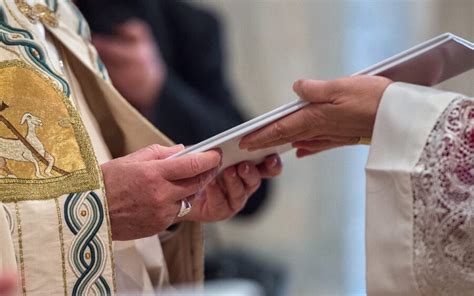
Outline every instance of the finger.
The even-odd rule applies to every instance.
[[[293,85],[293,89],[298,95],[301,99],[315,103],[332,103],[334,99],[334,94],[338,91],[339,87],[339,83],[334,81],[310,80],[304,79],[296,81]]]
[[[263,163],[259,164],[257,167],[259,171],[262,178],[271,178],[277,176],[282,173],[281,172],[283,167],[282,164],[281,160],[279,156],[275,154],[270,156],[265,159]]]
[[[156,144],[154,144],[141,149],[124,157],[128,161],[132,162],[141,161],[149,161],[156,160],[165,159],[185,149],[184,145],[181,144],[169,147],[163,146]]]
[[[240,209],[245,201],[245,188],[244,184],[239,176],[239,175],[235,166],[226,169],[223,173],[222,177],[226,188],[228,200],[230,206],[232,210],[236,211]]]
[[[339,147],[341,146],[333,146],[335,147],[326,148],[312,151],[308,150],[300,149],[297,150],[296,153],[297,158],[301,158],[316,154],[323,152],[330,149]]]
[[[314,143],[309,143],[309,142],[303,145],[298,145],[298,148],[296,152],[296,156],[299,158],[322,152],[328,150],[344,146],[346,145],[344,143],[328,141],[311,141]]]
[[[294,147],[300,143],[305,143],[311,141],[320,141],[325,140],[334,142],[345,143],[360,139],[358,137],[344,136],[320,135],[322,136],[316,136],[312,138],[310,138],[304,141],[298,141],[294,142],[293,147]]]
[[[238,175],[239,175],[246,189],[248,195],[252,193],[260,186],[261,180],[261,176],[259,171],[255,165],[249,162],[243,162],[238,165],[237,168]]]
[[[151,35],[151,30],[147,23],[144,22],[139,19],[131,19],[122,24],[118,25],[116,29],[115,28],[115,33],[122,38],[134,42],[140,41],[141,39],[146,38]]]
[[[129,60],[134,58],[133,53],[130,49],[130,44],[123,40],[117,37],[95,34],[92,38],[92,42],[95,47],[101,58],[107,66],[116,65],[120,65],[125,63]]]
[[[297,158],[301,158],[312,155],[317,153],[318,152],[314,152],[302,149],[298,149],[296,152],[296,154]]]
[[[171,181],[185,179],[197,176],[203,173],[219,167],[221,162],[221,153],[215,150],[205,152],[192,154],[170,159],[160,160],[158,164],[158,168],[164,178]]]
[[[305,130],[298,134],[273,141],[265,143],[260,144],[258,147],[259,148],[253,147],[247,149],[251,152],[256,150],[269,148],[287,144],[290,143],[300,140],[305,140],[309,138],[313,138],[315,133],[314,131],[310,130]]]
[[[218,169],[214,169],[194,177],[182,180],[170,181],[170,192],[174,192],[173,197],[174,195],[173,201],[178,201],[189,196],[200,194],[209,183],[215,179],[218,173]],[[161,188],[157,188],[158,193]]]
[[[307,115],[308,107],[305,107],[300,110],[285,117],[261,129],[246,136],[241,140],[239,145],[241,149],[261,149],[266,143],[277,142],[284,142],[284,139],[301,133],[306,131],[310,128]]]
[[[354,145],[358,143],[359,139],[358,137],[340,137],[335,140],[331,139],[326,139],[322,140],[322,139],[307,141],[302,141],[293,143],[292,146],[296,148],[301,149],[312,151],[318,151],[325,150],[337,147],[349,145]]]
[[[222,175],[218,177],[219,178],[212,180],[206,188],[206,200],[208,207],[209,211],[216,213],[220,213],[221,215],[225,215],[229,210],[230,206],[231,207],[226,195],[226,191],[222,189],[225,187]],[[218,180],[223,180],[219,183]]]

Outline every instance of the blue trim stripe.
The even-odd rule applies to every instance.
[[[101,240],[96,237],[105,219],[103,204],[95,192],[88,192],[84,193],[78,193],[70,194],[66,199],[64,208],[66,224],[72,233],[77,237],[70,249],[73,259],[71,263],[80,273],[72,291],[72,295],[85,295],[90,293],[88,286],[96,290],[99,295],[111,295],[110,287],[103,277],[97,275],[102,272],[106,259],[106,252]],[[90,211],[88,219],[85,225],[77,215],[81,206],[86,206]],[[95,277],[96,281],[91,284]],[[90,254],[89,258],[85,255]]]
[[[69,85],[65,79],[55,73],[50,67],[47,63],[45,58],[45,54],[41,46],[34,42],[33,37],[31,33],[25,30],[12,27],[0,21],[0,42],[10,46],[22,46],[30,60],[44,72],[48,75],[53,77],[61,86],[65,95],[69,97],[71,93]],[[16,39],[12,39],[7,33],[14,34],[18,34],[21,38]]]

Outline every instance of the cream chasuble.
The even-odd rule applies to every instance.
[[[178,232],[160,243],[157,236],[129,242],[112,243],[104,188],[99,164],[110,159],[112,154],[117,157],[154,143],[169,145],[173,143],[158,131],[124,100],[111,85],[106,72],[95,50],[90,44],[90,35],[87,24],[72,2],[64,0],[0,0],[0,272],[17,270],[20,278],[20,294],[25,295],[103,295],[114,294],[116,290],[136,294],[145,293],[169,283],[167,268],[168,264],[173,283],[202,282],[202,231],[200,223],[182,223]],[[163,253],[167,254],[166,263]]]
[[[367,280],[368,295],[474,295],[474,99],[457,94],[401,83],[394,83],[388,87],[384,94],[378,111],[367,168],[366,236]]]

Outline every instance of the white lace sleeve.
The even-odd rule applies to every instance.
[[[416,280],[420,292],[424,295],[474,295],[474,99],[459,98],[452,101],[439,118],[429,136],[420,158],[411,176],[413,194],[414,248],[413,260]]]

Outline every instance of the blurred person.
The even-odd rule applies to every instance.
[[[116,292],[138,294],[155,292],[165,286],[186,282],[199,285],[203,276],[202,258],[203,254],[201,222],[211,222],[230,218],[239,211],[264,178],[277,175],[282,168],[278,156],[269,157],[259,167],[246,162],[229,168],[219,174],[221,156],[219,151],[210,151],[174,159],[166,159],[185,148],[174,144],[147,121],[119,95],[108,79],[107,73],[90,41],[87,24],[71,1],[5,0],[0,5],[0,265],[2,271],[18,263],[19,289],[25,295],[71,294],[76,295],[108,295]]]
[[[112,82],[119,92],[157,127],[175,141],[187,145],[195,144],[243,122],[244,118],[235,103],[233,93],[225,76],[225,58],[222,47],[221,25],[217,17],[209,11],[195,7],[190,1],[160,0],[140,0],[136,1],[118,0],[78,0],[77,4],[91,26],[93,42],[108,71]],[[240,217],[252,216],[262,208],[269,196],[269,181],[263,181],[261,186],[238,215]]]
[[[367,262],[367,289],[369,295],[472,295],[474,288],[474,185],[474,98],[463,95],[405,83],[394,83],[385,77],[358,76],[330,81],[301,80],[294,83],[294,91],[303,99],[313,103],[300,110],[245,137],[240,144],[241,148],[252,150],[292,142],[298,157],[304,157],[333,148],[365,142],[372,137],[369,160],[366,168],[367,176],[366,250]]]
[[[222,47],[221,24],[216,16],[210,12],[196,7],[190,2],[169,0],[140,0],[136,1],[114,0],[97,1],[87,0],[78,0],[77,4],[91,25],[93,42],[108,71],[113,84],[125,98],[162,131],[175,140],[187,145],[197,143],[243,122],[243,117],[236,105],[233,93],[225,76],[225,58]],[[208,251],[205,260],[205,276],[207,280],[239,277],[255,280],[263,286],[268,295],[282,295],[285,275],[284,269],[272,262],[268,262],[263,258],[257,258],[244,250],[237,251],[226,248],[211,248],[220,244],[215,228],[209,226],[206,230]],[[247,202],[244,208],[237,214],[238,218],[250,218],[261,212],[269,196],[269,182],[264,179],[260,187]]]

